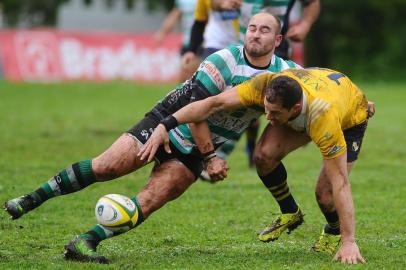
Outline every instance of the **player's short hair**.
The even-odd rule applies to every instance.
[[[290,109],[302,99],[303,92],[301,87],[297,81],[287,76],[278,76],[269,83],[266,88],[265,92],[265,96],[266,100],[270,103],[275,103],[280,102],[283,108]]]
[[[275,20],[277,25],[276,33],[279,34],[281,33],[282,23],[279,17],[273,14],[274,11],[269,7],[268,7],[261,9],[262,10],[258,13],[263,13],[271,15]]]

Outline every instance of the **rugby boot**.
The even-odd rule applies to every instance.
[[[19,197],[5,202],[4,207],[5,211],[10,215],[13,220],[19,218],[23,215],[37,207],[38,205],[35,201],[33,197],[29,195],[26,195]]]
[[[85,262],[94,262],[103,264],[107,264],[108,262],[107,258],[97,253],[95,244],[85,237],[78,235],[70,242],[65,247],[64,258],[68,260],[78,261]]]
[[[341,239],[341,235],[337,235],[326,233],[323,228],[321,235],[320,233],[320,235],[318,240],[313,244],[312,249],[317,252],[324,252],[332,254],[335,253],[340,243]]]
[[[269,226],[259,233],[258,239],[262,241],[267,242],[274,241],[278,239],[285,230],[289,230],[286,232],[289,234],[299,226],[303,223],[304,219],[303,220],[304,215],[302,213],[300,209],[299,208],[296,213],[280,214]]]

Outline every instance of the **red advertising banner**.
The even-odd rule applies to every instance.
[[[105,80],[118,79],[159,82],[177,80],[179,65],[179,51],[181,44],[181,36],[175,34],[169,36],[161,48],[154,45],[152,34],[129,34],[109,32],[74,32],[50,30],[20,31],[6,30],[0,32],[0,60],[3,66],[4,79],[13,80],[42,81],[77,80]]]

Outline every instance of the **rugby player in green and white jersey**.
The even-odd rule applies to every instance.
[[[279,22],[273,15],[262,13],[252,18],[251,23],[247,31],[247,40],[244,46],[238,45],[232,45],[209,56],[203,61],[195,75],[195,81],[200,90],[200,95],[206,97],[210,95],[216,95],[257,75],[266,72],[270,72],[275,73],[286,69],[300,67],[292,61],[286,61],[274,55],[273,56],[274,47],[280,43],[281,39],[280,35],[276,35],[274,39],[267,42],[262,41],[258,36],[274,30],[266,26],[258,29],[260,24],[256,22],[265,18],[276,21],[280,30]],[[239,138],[250,122],[256,119],[263,114],[263,109],[258,107],[252,107],[236,111],[232,113],[227,112],[223,112],[212,115],[207,121],[211,134],[211,141],[214,145],[208,146],[204,144],[203,149],[199,147],[202,152],[207,152],[219,146],[229,140],[235,140]],[[171,142],[183,153],[188,154],[196,150],[196,145],[193,138],[201,135],[201,132],[192,133],[189,125],[181,125],[169,132]],[[258,65],[256,59],[263,56],[264,61]],[[254,62],[251,58],[255,58]]]
[[[280,30],[280,23],[276,17],[266,13],[259,13],[251,19],[244,48],[240,46],[231,47],[214,54],[204,61],[193,78],[187,81],[180,87],[171,92],[150,111],[146,114],[144,118],[118,138],[110,147],[95,158],[80,161],[66,167],[29,194],[6,201],[4,207],[11,218],[16,219],[38,207],[49,199],[79,191],[94,183],[112,180],[135,171],[149,163],[139,157],[141,149],[157,126],[178,110],[193,101],[217,94],[260,73],[275,72],[295,66],[293,62],[286,62],[273,55],[274,49],[281,41]],[[220,114],[210,119],[211,134],[207,128],[207,123],[181,127],[172,132],[172,142],[169,153],[162,148],[155,155],[156,163],[144,188],[135,196],[131,198],[137,207],[138,214],[134,228],[148,218],[152,213],[183,194],[201,173],[204,163],[206,163],[213,179],[222,180],[227,176],[228,164],[214,155],[213,139],[215,145],[243,131],[249,121],[264,112],[256,107],[224,114]],[[65,258],[80,261],[91,261],[104,263],[108,260],[95,250],[101,241],[118,235],[124,232],[115,232],[99,223],[89,230],[75,237],[65,248]],[[189,128],[198,132],[193,141],[189,134]],[[32,219],[31,223],[41,222],[40,220]],[[195,141],[200,151],[193,147]]]
[[[240,11],[239,22],[239,40],[242,45],[245,39],[245,34],[247,30],[249,21],[251,17],[261,11],[265,11],[279,17],[283,25],[281,32],[284,38],[279,46],[275,50],[274,54],[284,59],[289,59],[289,41],[302,42],[309,31],[311,26],[317,18],[320,10],[320,0],[300,0],[303,7],[303,13],[301,17],[295,25],[289,26],[289,15],[296,0],[212,0],[212,9],[222,11],[235,11],[236,7]],[[247,153],[249,166],[254,168],[253,155],[260,123],[259,119],[252,122],[246,131],[247,139],[245,149]],[[234,140],[230,140],[223,144],[216,152],[218,155],[225,159],[230,155],[238,141],[239,137]],[[201,177],[205,180],[210,180],[204,170]]]

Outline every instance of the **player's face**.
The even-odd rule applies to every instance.
[[[252,17],[249,23],[246,34],[244,47],[247,54],[253,57],[258,57],[266,55],[273,52],[276,46],[280,44],[282,37],[280,34],[277,34],[278,28],[275,18],[268,14],[264,13],[260,13]]]
[[[266,117],[269,120],[272,125],[277,126],[285,124],[291,119],[294,114],[296,110],[295,107],[294,107],[289,110],[283,107],[281,103],[279,102],[273,103],[269,103],[265,97],[264,101],[264,105],[265,109]]]

